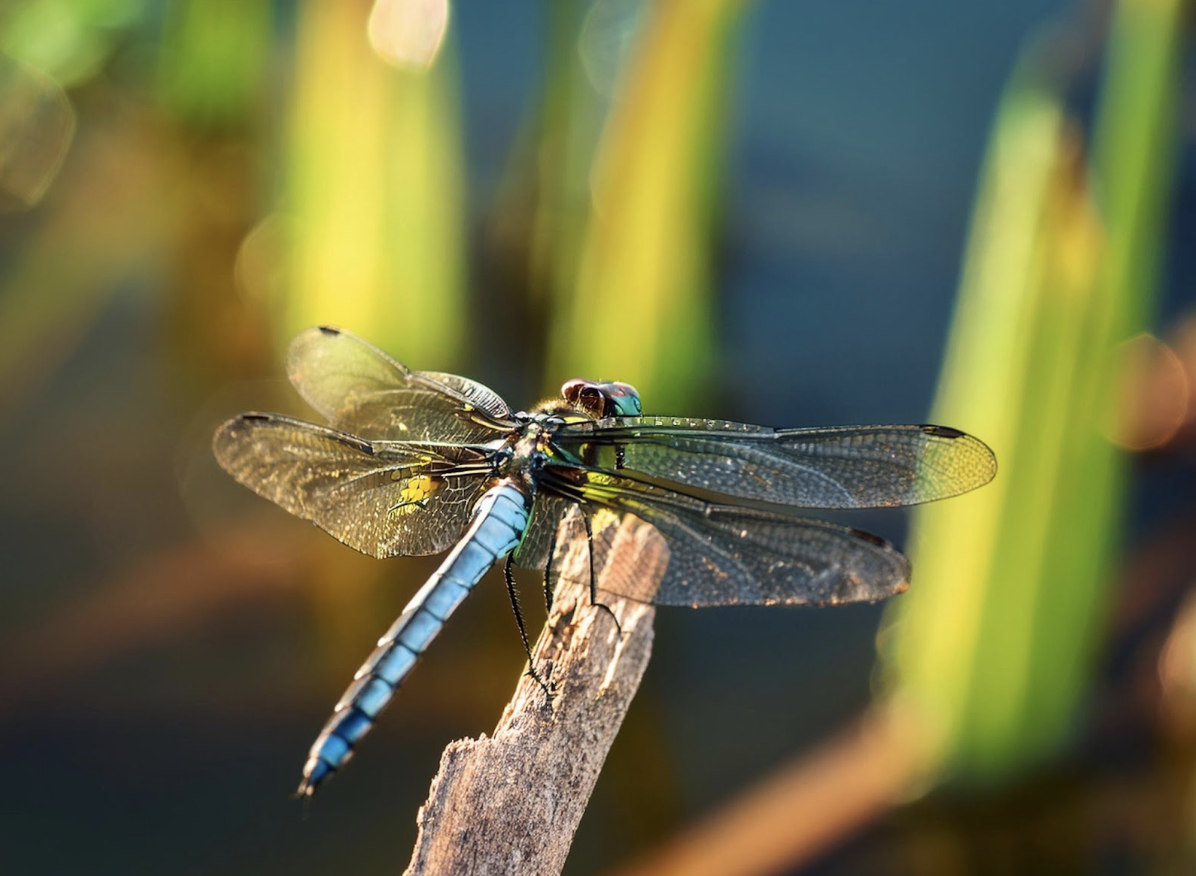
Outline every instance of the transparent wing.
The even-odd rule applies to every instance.
[[[602,509],[635,516],[653,525],[665,538],[670,549],[669,563],[659,589],[652,593],[641,590],[643,583],[632,576],[615,594],[655,604],[699,607],[730,605],[819,605],[879,600],[907,589],[910,567],[905,556],[883,540],[859,530],[759,510],[709,503],[602,471],[549,469],[541,485],[556,494],[580,502],[588,515]]]
[[[590,465],[741,499],[806,508],[846,509],[910,505],[951,497],[989,483],[996,471],[996,457],[982,441],[952,428],[929,425],[868,426],[801,429],[778,429],[705,419],[642,417],[612,419],[571,424],[558,431],[553,442],[576,458]]]
[[[510,409],[497,394],[483,385],[455,375],[412,371],[379,349],[349,332],[329,326],[304,330],[293,340],[288,353],[288,374],[299,393],[337,429],[372,439],[461,443],[481,443],[493,439],[495,431],[510,427]]]
[[[348,546],[378,559],[398,555],[423,555],[441,552],[454,544],[468,522],[470,510],[489,483],[492,470],[485,449],[382,441],[369,442],[341,431],[274,414],[245,413],[226,422],[214,433],[213,450],[220,465],[243,485],[295,515],[312,522]]]
[[[525,533],[513,555],[514,561],[523,568],[543,570],[547,565],[557,538],[558,528],[573,502],[548,492],[539,492],[536,497]]]

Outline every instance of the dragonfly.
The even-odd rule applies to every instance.
[[[956,496],[988,483],[996,473],[996,457],[982,441],[954,428],[932,424],[778,429],[714,419],[642,415],[640,396],[630,384],[573,379],[564,384],[560,396],[516,412],[485,385],[453,374],[412,370],[343,328],[323,326],[305,330],[289,346],[288,377],[300,395],[328,422],[326,426],[274,413],[245,412],[219,426],[212,441],[216,459],[239,483],[370,557],[449,553],[364,661],[309,751],[297,794],[307,797],[344,765],[447,619],[491,567],[502,561],[525,650],[528,641],[513,589],[511,565],[544,571],[546,598],[551,598],[550,568],[560,522],[574,509],[581,514],[593,561],[594,530],[631,515],[655,527],[670,549],[664,576],[652,594],[603,588],[602,592],[663,606],[820,605],[876,601],[906,590],[910,574],[909,560],[887,541],[858,529],[800,516],[799,509],[854,509],[905,506]],[[591,566],[590,601],[599,606]]]

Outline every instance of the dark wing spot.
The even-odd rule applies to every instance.
[[[880,547],[896,550],[892,544],[886,540],[867,531],[855,528],[849,528],[849,531],[852,536],[856,537]]]
[[[244,422],[269,422],[273,419],[271,415],[254,413],[247,413],[240,415],[240,419]]]
[[[328,336],[339,336],[341,333],[339,329],[333,326],[323,325],[318,327],[319,331]]]
[[[926,433],[937,437],[941,437],[949,439],[955,439],[965,437],[965,433],[952,427],[930,424],[924,424],[919,427]]]

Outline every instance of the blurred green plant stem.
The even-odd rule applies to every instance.
[[[1125,458],[1106,437],[1114,410],[1114,354],[1118,345],[1150,325],[1172,171],[1181,25],[1179,0],[1124,0],[1115,7],[1090,165],[1085,164],[1079,128],[1064,106],[1064,83],[1055,74],[1058,45],[1048,38],[1029,47],[1001,102],[983,175],[951,335],[933,416],[983,437],[995,449],[1001,468],[993,485],[947,504],[917,510],[913,539],[914,581],[910,593],[891,607],[885,645],[891,697],[920,711],[940,751],[932,770],[944,768],[963,781],[1000,781],[1056,753],[1068,743],[1086,701],[1122,527]]]
[[[364,0],[329,3],[306,0],[299,8],[291,125],[286,145],[287,179],[280,208],[294,221],[292,250],[275,337],[282,348],[301,327],[329,322],[368,331],[373,342],[422,367],[450,368],[463,346],[466,247],[460,105],[451,41],[429,72],[393,69],[371,51],[365,37],[370,4]]]
[[[617,376],[636,385],[656,410],[679,410],[695,396],[709,373],[713,337],[712,256],[713,225],[725,139],[725,97],[732,71],[735,37],[748,5],[738,0],[666,0],[653,6],[643,23],[613,99],[590,180],[592,200],[578,252],[575,279],[559,294],[549,335],[548,375]],[[599,344],[591,341],[596,325],[608,326]]]

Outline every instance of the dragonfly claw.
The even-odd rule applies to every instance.
[[[622,636],[623,632],[621,624],[618,618],[612,609],[604,603],[595,601],[593,604],[594,608],[604,610],[614,622],[617,631],[620,637]]]
[[[529,663],[528,669],[526,670],[525,675],[533,679],[541,689],[550,703],[555,694],[554,690]]]

